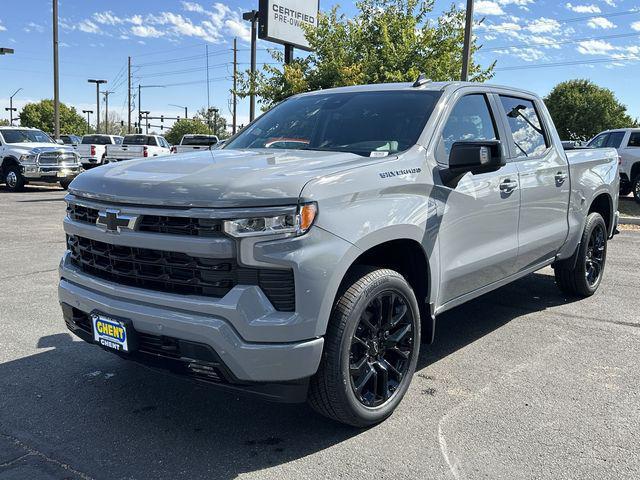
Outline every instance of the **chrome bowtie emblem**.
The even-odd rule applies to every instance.
[[[127,215],[121,214],[119,210],[113,209],[107,209],[103,211],[99,211],[96,223],[97,226],[103,229],[107,232],[114,233],[119,233],[123,229],[134,230],[138,219],[138,215]]]

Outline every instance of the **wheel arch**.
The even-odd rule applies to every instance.
[[[640,176],[640,161],[636,161],[632,166],[630,173],[630,177],[628,181],[633,182]]]
[[[435,332],[435,321],[431,299],[431,290],[433,283],[430,261],[421,243],[414,239],[408,238],[395,238],[378,243],[361,252],[350,264],[343,276],[334,299],[334,304],[340,296],[363,270],[367,268],[387,268],[398,272],[405,278],[415,293],[419,306],[422,325],[423,340],[432,343]]]
[[[610,194],[607,192],[603,192],[596,195],[593,199],[589,207],[587,214],[587,216],[592,213],[595,212],[599,213],[604,219],[609,235],[613,234],[612,230],[614,226],[614,220],[613,201]]]
[[[18,159],[13,156],[10,155],[3,158],[0,162],[0,173],[2,173],[2,178],[4,178],[4,175],[6,171],[10,166],[19,165],[20,165]]]

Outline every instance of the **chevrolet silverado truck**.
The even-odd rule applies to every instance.
[[[83,173],[71,184],[64,224],[68,248],[60,264],[59,298],[67,327],[79,337],[128,359],[161,368],[228,390],[250,392],[273,400],[308,401],[318,412],[346,424],[362,427],[380,422],[394,411],[410,386],[421,344],[434,341],[438,314],[550,265],[559,287],[567,295],[585,297],[595,293],[603,278],[608,240],[616,233],[619,179],[617,152],[613,149],[588,149],[565,152],[548,112],[539,96],[519,89],[472,83],[435,83],[419,78],[416,82],[339,88],[296,95],[277,105],[226,142],[222,149],[117,163]],[[298,142],[278,142],[284,137]]]
[[[81,142],[76,149],[84,169],[89,169],[101,165],[105,163],[107,145],[118,145],[122,144],[123,138],[122,136],[102,134],[92,134],[83,136]]]
[[[8,127],[0,127],[0,179],[10,191],[21,191],[26,184],[33,183],[59,183],[62,188],[67,189],[72,180],[82,171],[77,155],[72,147],[60,145],[43,132],[35,128],[17,127]]]
[[[106,145],[105,163],[110,163],[139,158],[155,157],[165,155],[169,155],[171,147],[164,137],[156,135],[133,134],[135,135],[126,135],[120,144],[114,145]]]
[[[626,196],[633,193],[636,202],[640,203],[640,128],[625,128],[602,132],[593,138],[587,145],[590,148],[612,147],[617,149],[620,160],[620,194]]]

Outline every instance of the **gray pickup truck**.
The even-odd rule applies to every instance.
[[[617,154],[613,148],[565,152],[545,106],[538,96],[518,89],[470,83],[435,83],[420,79],[413,84],[388,84],[331,89],[295,96],[274,107],[228,141],[222,149],[112,164],[82,174],[71,184],[64,224],[68,247],[60,265],[59,297],[67,327],[81,338],[121,356],[234,391],[250,392],[273,400],[308,401],[317,411],[340,422],[363,427],[389,417],[407,391],[416,367],[421,342],[433,342],[438,314],[551,264],[559,286],[568,296],[591,296],[602,282],[608,240],[616,233],[619,180]]]

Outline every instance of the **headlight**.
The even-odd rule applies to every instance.
[[[37,155],[33,154],[25,154],[27,155],[22,155],[20,158],[20,163],[24,165],[30,164],[34,164],[36,163]]]
[[[253,217],[228,220],[224,221],[224,231],[228,234],[234,237],[244,237],[281,234],[297,235],[301,235],[307,232],[313,224],[318,212],[316,203],[309,203],[300,206],[296,213],[290,213],[272,216]]]

